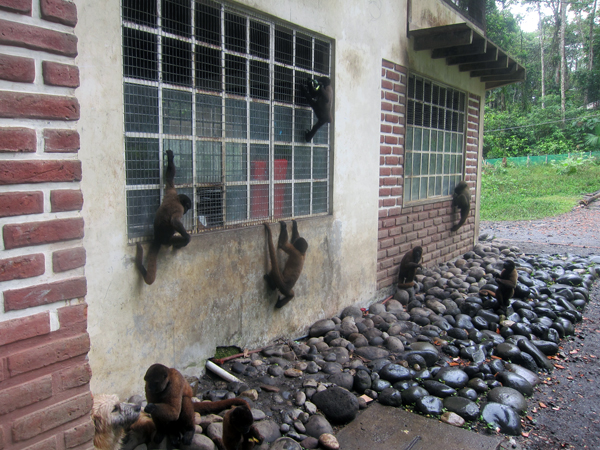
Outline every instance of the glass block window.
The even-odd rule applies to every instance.
[[[407,111],[407,124],[405,142],[404,171],[404,203],[451,195],[456,184],[464,177],[464,163],[466,120],[466,94],[457,90],[416,75],[409,75],[408,80]]]
[[[331,75],[332,41],[295,27],[221,2],[209,0],[122,0],[122,19],[127,220],[129,239],[142,238],[152,234],[152,221],[164,193],[165,151],[171,149],[175,156],[177,190],[191,197],[194,207],[184,217],[184,225],[192,233],[204,228],[219,229],[284,218],[328,214],[330,210],[331,172],[330,125],[323,126],[310,143],[305,142],[304,133],[318,120],[302,95],[301,86],[309,78]]]

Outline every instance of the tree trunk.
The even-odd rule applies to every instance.
[[[588,64],[588,74],[591,79],[591,73],[593,66],[594,51],[593,32],[593,28],[597,3],[597,0],[594,0],[594,2],[590,15],[589,43]],[[587,105],[589,101],[589,96],[591,80],[588,79],[586,88],[585,93],[584,106],[588,106]]]
[[[564,127],[566,108],[566,66],[565,43],[566,15],[567,16],[568,3],[564,1],[561,1],[560,6],[560,74],[561,108],[561,119]]]
[[[544,40],[543,23],[542,19],[541,8],[540,3],[538,3],[539,27],[540,54],[541,60],[541,87],[542,105],[542,109],[545,109],[545,75],[544,54],[544,46],[543,48]]]

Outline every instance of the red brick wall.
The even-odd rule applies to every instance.
[[[408,69],[383,59],[382,68],[380,150],[379,228],[378,235],[377,272],[378,290],[389,288],[397,283],[399,265],[403,255],[412,248],[419,245],[423,247],[423,263],[429,265],[440,263],[456,257],[472,248],[474,235],[474,207],[478,157],[479,135],[479,96],[468,94],[466,166],[465,178],[471,189],[472,199],[470,217],[457,233],[451,233],[452,219],[456,220],[456,214],[451,214],[451,199],[412,206],[403,207],[404,168],[403,164],[404,152],[406,94]]]
[[[73,31],[78,18],[75,3],[69,0],[0,0],[0,68],[0,78],[8,88],[0,88],[0,204],[0,287],[2,294],[0,309],[0,450],[42,450],[91,449],[94,429],[90,417],[92,399],[89,386],[91,371],[87,361],[90,342],[87,330],[86,280],[84,270],[86,254],[82,244],[84,224],[80,214],[84,199],[79,184],[82,178],[81,164],[78,158],[80,142],[76,126],[79,115],[79,104],[74,93],[79,84],[79,71],[73,59],[77,54],[77,39]]]

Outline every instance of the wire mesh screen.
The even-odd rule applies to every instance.
[[[450,195],[456,185],[463,177],[464,167],[466,97],[464,93],[416,75],[410,75],[408,79],[407,124],[405,140],[404,173],[404,202],[409,202]]]
[[[167,150],[173,150],[176,168],[175,187],[192,199],[193,209],[184,216],[184,223],[189,232],[250,224],[265,220],[330,213],[330,126],[323,126],[307,144],[305,134],[317,120],[302,91],[307,79],[331,75],[331,41],[223,2],[208,0],[122,0],[123,58],[125,126],[126,188],[129,238],[141,238],[152,234],[153,217],[164,191]]]

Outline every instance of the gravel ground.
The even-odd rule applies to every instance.
[[[524,418],[523,436],[507,440],[503,448],[531,450],[578,449],[600,449],[600,286],[596,283],[582,322],[577,325],[575,335],[562,341],[562,349],[554,363],[556,370],[544,378],[544,383],[537,387],[533,397],[529,402],[531,409]],[[542,220],[509,222],[480,222],[481,235],[487,234],[497,240],[517,247],[525,254],[553,254],[600,255],[600,205],[596,202],[589,208],[578,207],[568,214]]]

